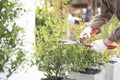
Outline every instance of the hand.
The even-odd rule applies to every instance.
[[[92,45],[92,50],[94,50],[98,53],[103,53],[107,48],[107,47],[104,42],[104,40],[97,40],[93,42]]]
[[[87,27],[86,27],[80,35],[80,38],[86,37],[88,40],[91,36],[91,34],[90,34],[92,30],[93,29],[89,26]]]

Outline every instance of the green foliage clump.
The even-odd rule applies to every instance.
[[[68,45],[60,44],[61,37],[62,39],[66,39],[66,33],[68,29],[66,28],[74,28],[75,30],[74,34],[77,36],[75,40],[77,40],[79,39],[79,35],[82,30],[81,30],[84,22],[81,22],[80,25],[76,25],[72,26],[73,27],[67,25],[66,19],[61,18],[61,13],[66,13],[63,11],[65,11],[63,7],[64,3],[59,4],[55,1],[52,5],[53,6],[49,6],[45,5],[46,6],[41,9],[37,8],[36,15],[36,28],[35,32],[36,36],[36,42],[35,51],[34,55],[36,59],[36,63],[39,67],[39,70],[41,70],[45,71],[47,76],[51,76],[53,75],[61,77],[65,76],[65,72],[70,70],[79,71],[85,71],[86,68],[94,68],[92,67],[99,69],[100,67],[100,66],[104,65],[104,63],[108,61],[108,54],[99,54],[91,50],[91,49],[84,46],[78,45]],[[93,37],[89,42],[91,42],[94,40],[99,38],[95,36],[94,36]],[[64,2],[66,0],[62,1]],[[66,14],[65,16],[67,16]]]
[[[70,45],[69,47],[68,45],[67,51],[68,63],[71,70],[79,72],[80,71],[84,71],[89,68],[97,69],[101,69],[99,68],[104,65],[107,61],[106,58],[108,57],[103,54],[99,54],[94,51],[93,51],[89,48],[83,46],[77,45]]]
[[[60,75],[58,76],[64,75],[61,73],[64,73],[64,67],[63,69],[66,60],[64,59],[66,59],[65,50],[66,49],[64,45],[60,45],[59,43],[62,29],[62,24],[66,23],[62,20],[61,21],[57,18],[54,16],[50,17],[47,17],[46,22],[45,20],[46,26],[42,27],[41,27],[39,31],[36,31],[36,51],[35,55],[37,60],[37,64],[39,64],[39,66],[43,68],[47,71],[47,75],[50,75],[48,76],[52,75],[53,72],[56,76]]]
[[[51,5],[55,5],[53,6],[46,7],[47,5],[41,9],[37,8],[37,11],[35,11],[39,14],[36,14],[36,20],[38,20],[36,24],[36,32],[35,30],[36,38],[36,45],[35,49],[36,51],[34,55],[35,55],[36,59],[37,66],[38,64],[39,66],[39,70],[43,69],[48,73],[45,75],[49,76],[53,75],[53,74],[58,77],[59,76],[63,76],[65,75],[66,67],[65,68],[66,60],[66,56],[67,58],[66,51],[66,46],[59,44],[60,40],[60,36],[61,38],[64,34],[65,29],[66,30],[65,28],[67,23],[66,24],[66,20],[62,19],[61,16],[61,7],[62,6],[56,5],[60,3],[56,1]],[[42,16],[40,15],[41,13],[42,15]],[[63,4],[62,2],[61,4]]]
[[[4,72],[8,72],[6,73],[8,78],[12,73],[16,71],[16,70],[23,61],[24,59],[24,52],[21,47],[22,45],[22,41],[19,37],[18,34],[22,31],[22,27],[21,29],[14,21],[15,21],[15,17],[16,18],[22,14],[19,14],[22,9],[20,6],[22,5],[20,4],[15,0],[1,0],[0,3],[0,73],[1,71]]]

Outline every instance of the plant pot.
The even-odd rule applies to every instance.
[[[94,75],[102,71],[99,69],[87,68],[86,67],[85,71],[80,71],[80,73],[87,74],[89,74],[90,76],[90,74]]]
[[[68,79],[70,78],[65,79],[62,77],[51,76],[43,79],[40,80],[76,80],[74,79]]]
[[[120,69],[119,71],[120,67],[120,58],[113,58],[113,59],[109,61],[110,62],[106,64],[105,67],[106,74],[105,75],[105,80],[120,80]]]
[[[7,80],[7,78],[4,72],[0,72],[0,80]]]
[[[96,70],[90,69],[86,72],[83,71],[79,72],[75,72],[73,71],[69,72],[68,78],[78,80],[105,80],[105,71],[104,70],[102,71],[95,69]]]

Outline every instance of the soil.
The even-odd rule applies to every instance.
[[[102,71],[99,69],[87,68],[86,67],[85,71],[80,71],[80,73],[89,74],[95,75],[96,74]]]
[[[118,62],[116,61],[110,60],[112,61],[109,61],[110,64],[114,64]]]

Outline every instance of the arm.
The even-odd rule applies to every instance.
[[[120,43],[120,27],[117,27],[116,29],[111,32],[111,34],[107,37],[108,38],[106,39],[110,41],[106,41],[107,42],[111,41],[109,42],[113,43],[111,42],[115,42]]]
[[[108,8],[106,2],[105,4],[104,0],[102,0],[101,9],[101,13],[94,18],[88,25],[89,26],[91,26],[93,28],[99,28],[103,25],[110,20],[113,14],[113,12]]]
[[[85,34],[89,36],[87,37],[90,38],[90,31],[91,33],[92,29],[97,28],[100,30],[100,27],[110,20],[113,15],[113,11],[109,8],[108,9],[108,4],[109,3],[105,2],[105,0],[102,0],[101,9],[101,14],[100,14],[94,18],[91,22],[89,22],[87,26],[82,32],[80,35],[80,38],[82,38]],[[108,0],[106,0],[106,1],[107,1]]]
[[[113,42],[120,43],[120,27],[117,27],[116,29],[112,31],[110,35],[104,40],[103,41],[105,45],[105,46],[109,47],[107,46],[111,45]],[[102,45],[101,47],[103,47]]]
[[[99,53],[103,53],[107,48],[107,47],[113,43],[114,42],[120,43],[120,27],[117,27],[116,29],[112,31],[110,35],[104,40],[97,40],[92,43],[93,46],[92,49]]]

